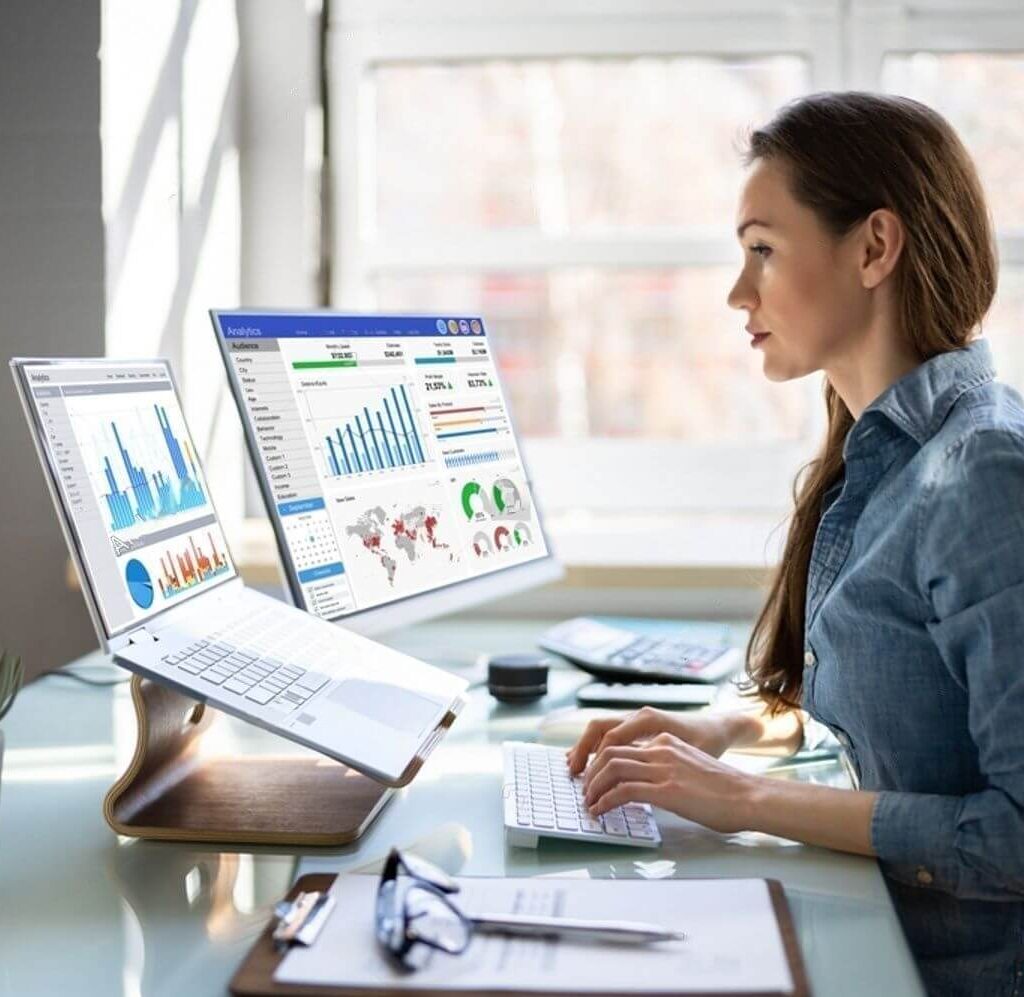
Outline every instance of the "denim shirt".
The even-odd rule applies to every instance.
[[[930,359],[887,389],[854,423],[844,445],[845,477],[827,492],[811,556],[805,606],[804,708],[838,737],[861,789],[879,792],[871,821],[871,840],[925,981],[932,993],[1023,994],[1024,944],[1024,402],[1015,390],[995,382],[988,345],[978,339],[965,348]]]

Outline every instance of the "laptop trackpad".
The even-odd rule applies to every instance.
[[[421,731],[434,720],[442,703],[405,688],[391,684],[360,679],[343,680],[328,696],[331,701],[355,713],[408,734]]]

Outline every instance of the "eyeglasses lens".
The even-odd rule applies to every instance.
[[[453,954],[462,952],[469,943],[469,925],[443,898],[427,888],[412,883],[409,888],[405,901],[407,933],[419,940]]]

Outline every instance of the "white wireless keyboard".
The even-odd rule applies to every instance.
[[[661,836],[648,804],[628,804],[613,809],[598,817],[592,817],[586,809],[581,778],[569,775],[564,749],[523,742],[505,742],[503,746],[504,758],[504,820],[507,842],[513,846],[536,847],[540,837],[548,837],[655,848],[661,844]]]

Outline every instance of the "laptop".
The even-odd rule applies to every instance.
[[[466,682],[453,674],[383,646],[244,585],[220,524],[167,360],[15,358],[10,366],[101,646],[124,668],[349,765],[389,787],[407,784],[463,706]]]

